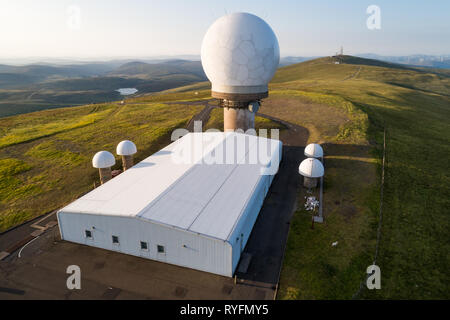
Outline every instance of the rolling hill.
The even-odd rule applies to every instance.
[[[139,93],[154,92],[202,81],[206,79],[199,61],[172,60],[149,63],[135,61],[122,64],[114,62],[62,65],[38,65],[16,66],[0,65],[0,117],[46,109],[122,99],[120,94],[114,90],[127,87],[137,88]]]
[[[112,63],[88,63],[86,64],[75,64],[59,66],[58,65],[42,64],[36,64],[21,66],[0,65],[0,89],[8,89],[21,88],[25,85],[58,80],[69,78],[76,78],[103,75],[117,67]]]
[[[382,290],[362,291],[356,298],[381,299],[449,299],[448,284],[449,246],[448,242],[449,220],[446,208],[450,207],[450,177],[448,171],[448,160],[450,152],[450,76],[444,71],[416,68],[344,55],[339,65],[333,57],[316,59],[280,68],[270,84],[270,96],[263,101],[260,113],[308,129],[308,142],[321,142],[325,152],[324,224],[311,228],[311,214],[303,208],[305,192],[299,193],[297,209],[292,219],[280,283],[278,299],[349,299],[355,296],[365,276],[366,268],[374,261],[375,249],[379,248],[377,261],[382,273]],[[114,102],[42,111],[0,119],[0,229],[3,230],[44,213],[58,208],[91,189],[98,172],[89,165],[92,155],[99,150],[113,150],[118,140],[131,139],[138,145],[138,161],[170,142],[170,133],[174,128],[186,126],[193,115],[199,112],[210,94],[208,81],[152,93],[126,99],[124,104]],[[381,226],[381,238],[377,240],[377,230],[380,219],[380,181],[384,131],[386,131],[386,163]],[[138,71],[141,76],[157,71],[145,65],[133,63],[124,66],[117,76]],[[206,127],[217,125],[221,116],[215,109]],[[273,123],[260,122],[261,126],[272,127]],[[338,246],[330,246],[337,240]]]
[[[425,67],[439,68],[450,69],[450,56],[448,55],[441,56],[425,55],[422,54],[405,56],[385,56],[374,54],[366,53],[368,54],[359,54],[358,56],[363,58],[380,60],[394,63],[410,65],[410,66]]]
[[[137,61],[124,64],[109,73],[109,75],[116,76],[129,76],[150,79],[158,78],[166,76],[179,74],[184,75],[191,74],[198,77],[199,81],[206,79],[206,75],[205,75],[200,61],[172,60],[169,61],[153,64],[146,63]]]
[[[352,274],[352,265],[359,265],[361,271],[374,259],[375,243],[370,244],[370,234],[374,235],[379,207],[379,190],[363,189],[372,183],[379,184],[379,178],[372,180],[369,169],[361,174],[362,165],[375,156],[379,174],[383,129],[387,132],[386,158],[387,162],[384,190],[382,230],[377,263],[381,269],[383,290],[367,292],[363,296],[367,298],[448,298],[449,277],[445,270],[449,264],[448,254],[449,246],[441,241],[448,237],[449,221],[445,208],[449,206],[450,178],[448,172],[448,158],[450,150],[450,129],[447,122],[450,117],[450,77],[446,74],[382,63],[346,56],[342,64],[336,65],[332,58],[324,58],[287,67],[279,71],[272,83],[271,89],[280,95],[294,95],[319,101],[327,99],[329,104],[346,105],[349,109],[362,111],[368,117],[366,122],[345,121],[341,132],[337,135],[346,141],[343,146],[340,141],[337,146],[325,146],[328,156],[325,161],[327,193],[340,184],[343,192],[334,199],[339,205],[328,203],[328,210],[336,210],[336,217],[341,214],[344,222],[332,237],[329,230],[339,222],[329,219],[324,233],[312,234],[298,215],[292,228],[299,231],[291,235],[282,276],[282,296],[289,298],[340,298],[345,291],[348,297],[353,295],[347,285]],[[370,209],[375,220],[361,221],[348,230],[350,220],[357,218],[361,211],[357,207]],[[312,132],[325,130],[316,127],[322,123],[327,124],[330,120],[326,112],[322,112],[310,125]],[[335,240],[344,241],[344,247],[333,252],[329,244]],[[283,117],[294,119],[295,107],[283,111]],[[349,144],[350,136],[363,137],[361,141]],[[298,122],[307,124],[309,113],[302,118],[299,113]],[[313,256],[316,263],[298,263]],[[350,245],[350,239],[358,233],[358,239]],[[369,153],[360,152],[364,145],[368,147]],[[349,256],[350,252],[358,250],[362,253]],[[358,217],[363,220],[368,219],[369,215]],[[364,250],[371,253],[364,258]],[[341,171],[336,177],[333,171]],[[356,187],[361,191],[350,191]],[[348,203],[342,207],[343,200]],[[369,229],[364,230],[364,223]]]

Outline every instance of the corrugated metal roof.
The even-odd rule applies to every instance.
[[[270,159],[274,153],[279,152],[281,142],[244,134],[215,132],[216,133],[190,133],[142,161],[106,183],[65,207],[60,211],[123,216],[133,216],[224,240],[228,238],[261,176],[262,164],[249,164],[250,158],[258,154],[258,145],[262,142],[270,143],[271,147],[266,157]],[[181,163],[175,159],[173,155],[186,155],[194,149],[194,155],[189,163]],[[218,163],[208,164],[214,159],[223,159],[224,164]],[[238,145],[245,145],[245,148],[236,149]]]

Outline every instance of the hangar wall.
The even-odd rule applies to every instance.
[[[228,242],[210,237],[203,236],[198,234],[133,217],[110,216],[79,213],[58,212],[58,221],[62,239],[73,242],[150,259],[231,277],[232,275],[231,247]],[[148,250],[140,250],[140,241],[148,242]],[[157,245],[164,245],[165,253],[157,253]],[[92,230],[92,239],[85,238],[85,230]],[[112,235],[119,236],[119,244],[112,244]]]
[[[274,175],[269,174],[265,175],[260,175],[260,178],[253,188],[251,195],[246,204],[237,223],[228,239],[232,247],[232,269],[234,274],[239,262],[242,253],[249,238],[264,202],[266,196],[274,178]],[[278,148],[278,152],[274,152],[270,164],[277,163],[277,171],[282,155],[282,145],[279,141]],[[251,172],[244,167],[239,168],[242,170],[242,176],[245,177],[245,173]],[[278,156],[278,160],[274,158]]]

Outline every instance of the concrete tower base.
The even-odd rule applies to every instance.
[[[309,188],[315,188],[317,185],[318,178],[314,178],[304,177],[304,187]]]
[[[220,100],[220,106],[224,108],[224,131],[233,131],[240,129],[245,132],[249,129],[254,129],[255,114],[257,111],[253,112],[249,110],[249,103],[254,102],[260,102],[261,99],[268,97],[267,86],[260,87],[249,87],[245,89],[248,91],[252,91],[255,93],[238,93],[239,89],[232,87],[226,89],[230,91],[229,93],[213,91],[212,89],[211,96]],[[243,87],[237,87],[242,91]]]
[[[101,184],[103,184],[110,180],[112,178],[112,174],[111,169],[110,167],[106,168],[99,168],[99,172]]]
[[[123,155],[122,158],[123,169],[124,171],[130,168],[134,165],[133,160],[133,156],[131,155]]]
[[[234,131],[241,128],[244,132],[250,129],[254,129],[255,115],[256,114],[248,110],[248,108],[240,108],[224,107],[224,132],[230,131]]]

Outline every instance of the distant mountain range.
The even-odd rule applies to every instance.
[[[173,88],[206,80],[200,61],[172,60],[141,62],[143,61],[120,61],[92,62],[84,64],[77,64],[59,65],[42,63],[22,66],[0,65],[0,117],[10,115],[35,111],[43,109],[117,100],[122,98],[116,90],[122,88],[136,88],[139,93],[154,92]]]
[[[169,61],[149,63],[138,61],[124,63],[118,62],[102,62],[82,64],[59,65],[43,64],[35,64],[22,66],[0,65],[0,89],[6,89],[21,88],[35,84],[41,84],[46,83],[48,88],[48,83],[67,80],[68,79],[81,79],[91,77],[117,77],[147,79],[159,79],[171,76],[185,77],[194,80],[200,81],[205,79],[205,75],[202,67],[200,61],[174,60]],[[72,89],[77,91],[77,88]]]
[[[318,58],[318,56],[311,57],[295,56],[285,56],[287,57],[282,57],[281,56],[279,65],[280,67],[294,64],[299,63],[310,60]]]
[[[0,64],[12,65],[17,66],[22,66],[34,64],[41,65],[52,65],[56,66],[60,65],[88,64],[105,63],[119,66],[129,62],[138,61],[151,64],[156,63],[160,63],[173,60],[177,60],[200,61],[200,55],[180,55],[170,56],[166,55],[164,56],[142,57],[135,57],[131,58],[127,57],[122,58],[118,57],[89,58],[65,58],[43,57],[14,58],[0,58]]]
[[[364,58],[376,60],[419,67],[426,67],[437,68],[450,69],[450,55],[444,55],[440,56],[432,55],[422,55],[422,54],[403,56],[386,56],[370,53],[364,54],[357,54],[353,56]],[[311,57],[295,56],[289,56],[280,58],[280,66],[284,66],[302,62],[318,58],[318,56]]]
[[[432,55],[422,55],[422,54],[402,56],[386,56],[369,53],[365,54],[358,54],[354,56],[356,56],[369,59],[373,59],[395,63],[408,65],[413,66],[440,68],[450,69],[450,55],[444,55],[440,56]]]
[[[115,76],[123,76],[142,77],[148,79],[152,79],[177,74],[192,75],[201,79],[202,80],[206,78],[206,76],[204,72],[200,61],[174,60],[170,60],[164,62],[151,64],[137,61],[126,63],[108,73],[108,75]]]

